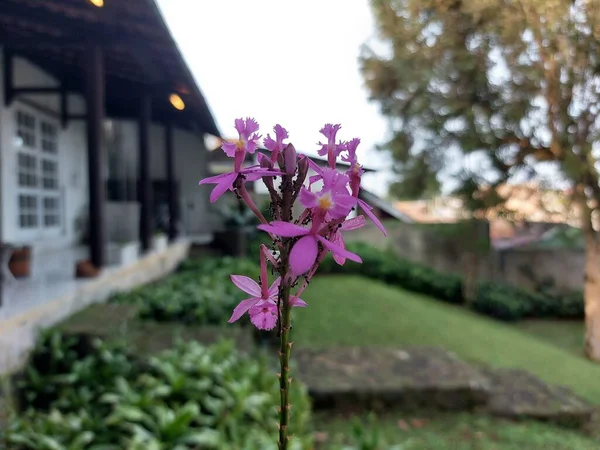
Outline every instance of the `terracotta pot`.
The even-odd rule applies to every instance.
[[[9,261],[9,269],[15,278],[25,278],[30,276],[31,270],[31,247],[22,247],[14,250],[11,257]]]
[[[87,260],[82,261],[78,261],[76,264],[75,273],[76,278],[91,278],[95,277],[100,273],[99,269],[94,266],[91,261]]]

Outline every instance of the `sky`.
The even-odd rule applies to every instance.
[[[289,130],[291,140],[299,152],[315,155],[320,138],[319,129],[326,123],[340,123],[342,127],[338,137],[344,140],[361,137],[359,157],[364,166],[379,169],[378,173],[364,175],[365,188],[384,196],[392,176],[389,170],[389,156],[375,149],[375,145],[384,142],[387,136],[387,121],[379,114],[377,105],[370,103],[359,69],[358,59],[362,45],[376,36],[374,23],[368,0],[159,0],[160,7],[172,33],[209,104],[221,133],[226,137],[235,137],[234,118],[250,116],[258,120],[264,136],[277,122]]]

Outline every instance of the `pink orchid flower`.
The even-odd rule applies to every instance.
[[[298,276],[307,272],[315,263],[319,252],[318,243],[320,242],[324,248],[333,253],[359,263],[363,260],[357,255],[342,248],[328,240],[319,234],[318,226],[314,221],[312,227],[308,229],[298,225],[281,221],[274,221],[267,225],[259,225],[258,228],[265,231],[281,237],[297,237],[302,236],[294,245],[290,252],[290,267],[293,273]]]
[[[280,125],[276,124],[273,129],[275,134],[275,140],[271,138],[268,133],[264,141],[264,146],[273,153],[271,155],[271,160],[276,164],[279,153],[287,146],[282,142],[289,137],[287,130]]]
[[[352,187],[352,196],[356,198],[356,202],[358,205],[382,233],[387,236],[385,228],[381,222],[372,211],[372,207],[358,197],[360,190],[361,177],[364,171],[357,163],[355,165],[350,176],[350,183]],[[322,179],[325,175],[325,170],[312,161],[309,160],[309,166],[318,174],[311,177],[308,181],[312,184]],[[352,139],[350,146],[357,146],[359,143]],[[356,147],[352,150],[355,151]]]
[[[232,172],[205,178],[199,182],[200,185],[211,184],[216,184],[210,195],[210,202],[213,203],[221,197],[228,190],[233,191],[235,183],[240,175],[247,181],[255,181],[265,176],[273,176],[280,175],[280,172],[271,168],[265,169],[264,167],[254,166],[242,169],[242,165],[245,159],[246,153],[255,153],[260,137],[257,133],[259,126],[255,120],[250,118],[242,119],[240,118],[235,120],[235,127],[239,135],[239,139],[235,142],[227,142],[223,143],[222,148],[228,157],[234,158],[234,171]]]
[[[344,144],[340,143],[336,145],[336,136],[337,132],[341,129],[341,125],[326,124],[320,131],[327,139],[326,145],[320,142],[317,144],[322,146],[318,153],[321,157],[327,155],[328,163],[331,169],[335,169],[336,165],[336,159],[339,155],[344,149]]]
[[[321,191],[316,194],[305,188],[302,188],[299,197],[301,203],[307,208],[317,210],[313,216],[323,217],[327,212],[333,219],[341,219],[347,216],[357,200],[348,193],[346,186],[349,180],[347,176],[341,174],[334,169],[326,169],[321,172],[321,178],[323,182],[323,187]]]
[[[234,310],[231,317],[228,322],[232,323],[240,319],[243,314],[248,312],[252,323],[259,329],[264,330],[270,330],[274,328],[277,323],[278,315],[278,310],[277,303],[281,278],[279,277],[274,281],[271,287],[267,288],[268,284],[267,263],[267,255],[268,249],[263,245],[261,246],[260,273],[260,285],[250,278],[242,275],[231,275],[232,282],[241,290],[252,297],[240,302]],[[291,305],[295,307],[305,307],[307,304],[301,299],[291,295],[290,300]]]
[[[235,127],[238,132],[239,137],[237,141],[233,142],[224,142],[222,148],[227,155],[228,156],[234,158],[235,164],[235,171],[239,172],[244,161],[246,153],[254,154],[258,146],[258,142],[261,136],[257,134],[259,127],[258,123],[253,118],[247,118],[245,119],[239,118],[235,120]]]
[[[346,162],[349,163],[350,167],[346,174],[349,178],[350,182],[349,183],[351,191],[353,196],[357,197],[360,187],[361,178],[364,172],[363,168],[358,162],[356,154],[357,148],[360,143],[360,139],[355,138],[346,143],[346,148],[347,154],[342,154],[341,159]]]
[[[276,176],[282,174],[276,170],[267,170],[258,166],[252,166],[241,170],[205,178],[200,181],[199,185],[212,184],[216,184],[215,188],[211,191],[210,198],[210,202],[213,203],[217,200],[228,190],[233,191],[234,189],[234,184],[240,175],[244,177],[246,181],[255,181],[265,176]]]

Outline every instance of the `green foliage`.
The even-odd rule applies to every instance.
[[[230,274],[241,274],[253,277],[258,277],[258,268],[256,264],[248,260],[230,257],[214,258],[190,259],[184,262],[176,273],[161,282],[138,289],[129,293],[116,295],[111,300],[111,302],[140,305],[140,318],[164,322],[173,321],[189,324],[223,324],[228,320],[234,307],[243,299],[245,294],[235,287],[230,280]]]
[[[278,383],[266,360],[255,360],[237,355],[229,341],[206,348],[195,342],[187,342],[146,361],[132,362],[123,348],[97,343],[84,358],[90,367],[105,368],[97,374],[86,372],[85,379],[78,371],[78,361],[71,358],[62,366],[45,373],[37,372],[36,379],[46,384],[58,384],[50,397],[37,381],[21,385],[39,405],[42,398],[46,401],[43,408],[29,404],[21,415],[12,418],[3,437],[4,445],[13,450],[98,450],[195,449],[252,450],[275,449],[276,422],[279,393]],[[300,450],[312,448],[307,430],[310,417],[310,406],[305,387],[294,382],[291,387],[291,401],[294,406],[291,425],[296,433],[291,449]],[[66,355],[71,355],[75,340],[53,333],[51,339],[44,337],[40,342],[36,353],[59,356],[58,348]]]
[[[428,295],[446,302],[457,304],[465,304],[462,292],[462,281],[458,275],[442,273],[420,264],[398,258],[392,251],[385,251],[362,242],[352,242],[347,245],[349,250],[359,254],[363,260],[363,265],[347,261],[344,266],[338,266],[330,256],[326,258],[320,268],[319,273],[354,273],[383,281],[389,284],[396,285],[408,290]],[[548,292],[531,292],[515,287],[495,282],[480,282],[477,293],[472,303],[473,310],[500,320],[518,320],[524,318],[579,318],[584,316],[584,301],[581,293],[555,294]]]

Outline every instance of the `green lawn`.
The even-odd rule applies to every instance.
[[[422,417],[393,416],[384,418],[366,417],[355,417],[350,420],[322,415],[316,417],[315,423],[319,424],[316,436],[321,442],[317,450],[337,450],[351,443],[355,446],[351,449],[371,448],[375,447],[358,447],[353,440],[355,422],[360,422],[362,435],[369,439],[378,438],[379,448],[387,450],[393,448],[404,450],[588,450],[599,449],[598,441],[575,432],[539,423],[529,422],[515,422],[483,416],[477,416],[464,413],[457,413]],[[370,421],[376,419],[376,425]]]
[[[294,338],[297,345],[318,347],[363,345],[384,346],[439,346],[453,351],[465,360],[474,361],[496,367],[508,367],[525,369],[548,382],[567,386],[594,403],[600,403],[600,366],[557,346],[530,335],[509,325],[489,319],[466,310],[374,281],[356,276],[326,276],[315,278],[303,297],[310,306],[295,311]]]
[[[527,320],[521,321],[514,324],[518,329],[571,352],[579,356],[584,356],[584,339],[585,325],[582,320],[577,321],[555,320]]]

